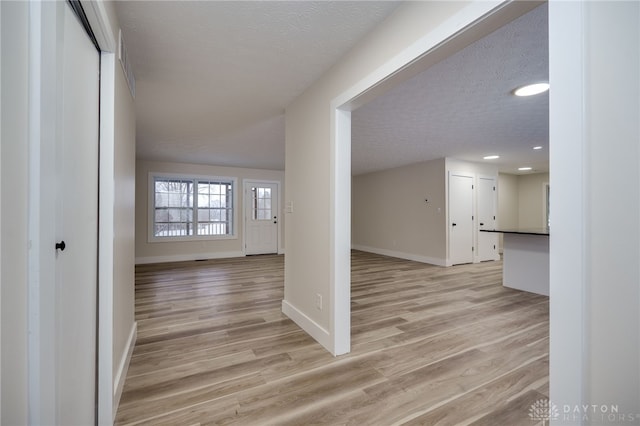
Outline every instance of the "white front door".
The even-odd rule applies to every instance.
[[[60,245],[64,240],[64,248],[56,249],[56,386],[57,390],[56,409],[57,424],[64,425],[81,424],[86,425],[95,423],[96,388],[96,371],[97,259],[98,199],[99,69],[99,53],[92,43],[70,7],[65,2],[64,13],[64,36],[61,44],[63,51],[63,67],[60,103],[62,111],[58,122],[62,127],[56,151],[56,181],[51,183],[51,190],[56,192],[56,240]]]
[[[451,264],[473,263],[473,177],[459,174],[451,173],[449,177],[449,237],[450,259]]]
[[[279,201],[278,197],[279,187],[279,183],[246,181],[244,186],[245,192],[245,254],[269,254],[278,252],[278,224],[280,220],[279,213]]]
[[[480,177],[478,181],[477,200],[478,230],[487,229],[491,230],[495,229],[496,217],[495,177]],[[497,260],[498,233],[478,232],[478,261]]]

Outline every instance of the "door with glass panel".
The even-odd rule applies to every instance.
[[[249,255],[262,254],[278,253],[278,227],[279,219],[278,183],[272,183],[248,181],[245,184],[245,253]]]

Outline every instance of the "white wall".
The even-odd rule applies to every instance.
[[[2,181],[1,166],[2,150],[0,149],[0,236],[2,233],[2,184],[1,186]],[[2,99],[2,47],[1,49],[2,41],[2,33],[0,30],[0,99]],[[2,331],[0,325],[0,383],[2,382]],[[0,260],[0,322],[2,317],[2,293],[1,289],[2,263]],[[2,139],[1,132],[2,124],[2,102],[0,102],[0,147]],[[2,421],[2,387],[0,384],[0,422]],[[0,26],[2,21],[2,9],[0,6]],[[2,245],[0,241],[0,259],[2,259]]]
[[[514,229],[518,227],[519,212],[518,211],[519,204],[518,183],[518,175],[499,173],[498,180],[498,212],[496,224],[497,228],[507,229],[510,228]],[[503,234],[499,234],[499,250],[501,254],[503,250]]]
[[[497,227],[500,228],[517,228],[519,219],[519,196],[518,175],[500,173],[498,177],[498,204]]]
[[[497,177],[498,173],[498,167],[490,163],[483,163],[467,161],[448,157],[446,160],[446,168],[447,172],[451,171],[458,172],[463,172],[476,175],[489,176]]]
[[[638,142],[640,138],[640,2],[551,2],[549,6],[550,52],[550,158],[552,229],[550,237],[550,303],[551,307],[550,352],[550,397],[555,404],[616,404],[620,414],[635,414],[634,420],[616,418],[615,422],[601,421],[596,415],[571,424],[640,424],[640,243],[640,155]],[[554,424],[569,424],[563,418]]]
[[[113,369],[114,390],[118,393],[122,388],[126,374],[126,363],[135,343],[132,333],[135,333],[135,296],[134,292],[135,238],[135,140],[136,133],[134,101],[131,95],[120,63],[116,62],[115,97],[115,136],[114,165],[114,187],[115,191],[114,204],[113,271]],[[116,408],[120,395],[116,395]]]
[[[498,180],[498,220],[497,227],[502,229],[511,228],[541,228],[546,226],[545,185],[549,183],[549,173],[539,173],[519,175],[500,173]],[[502,251],[502,234],[500,234],[500,248]]]
[[[151,263],[173,261],[193,260],[207,258],[232,257],[243,256],[243,212],[244,206],[243,187],[243,179],[281,181],[281,193],[284,194],[284,171],[267,170],[178,163],[158,162],[138,160],[136,171],[136,212],[135,241],[136,247],[135,251],[136,263]],[[231,239],[178,242],[148,242],[148,224],[149,176],[151,172],[210,176],[233,177],[237,178],[237,198],[236,202],[237,220],[237,238]],[[284,237],[280,234],[279,243],[280,251],[284,250]],[[285,221],[284,215],[280,213],[281,223]],[[284,199],[282,195],[280,210],[282,210]]]
[[[489,2],[411,2],[400,5],[394,14],[374,30],[286,109],[286,161],[287,179],[286,202],[293,202],[294,212],[288,215],[285,236],[288,252],[285,262],[285,295],[283,310],[334,354],[348,352],[348,333],[344,332],[349,326],[349,270],[348,265],[350,188],[348,164],[350,138],[343,139],[350,127],[349,113],[336,112],[336,108],[346,105],[352,105],[351,101],[404,67],[493,9],[499,3]],[[331,301],[327,309],[319,310],[314,306],[317,295]],[[381,86],[388,87],[386,80]],[[341,129],[338,137],[336,129]]]
[[[496,165],[464,161],[452,158],[445,158],[362,175],[355,176],[352,181],[352,248],[444,266],[449,264],[447,253],[448,172],[460,172],[467,173],[476,177],[483,176],[497,178],[497,169]]]
[[[518,226],[521,228],[541,228],[546,226],[546,218],[545,201],[546,193],[545,184],[549,184],[549,173],[537,173],[533,174],[518,175]]]
[[[2,67],[1,82],[2,102],[0,124],[1,131],[0,158],[2,207],[1,216],[1,304],[1,386],[1,425],[27,424],[27,252],[28,138],[28,13],[29,5],[25,2],[0,2],[1,32],[1,57]]]
[[[352,181],[352,246],[357,249],[429,263],[442,265],[446,263],[445,159],[438,159],[432,161],[419,163],[387,170],[355,176]]]
[[[640,413],[640,195],[637,185],[640,177],[640,2],[615,3],[593,2],[585,4],[585,24],[588,29],[584,101],[586,105],[585,140],[587,176],[584,183],[586,188],[586,257],[587,261],[586,300],[589,308],[588,333],[586,340],[587,357],[587,402],[614,401],[626,412]],[[634,185],[636,191],[629,191]]]

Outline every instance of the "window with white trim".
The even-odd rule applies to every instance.
[[[196,177],[176,177],[159,175],[150,177],[151,187],[150,207],[153,221],[150,231],[150,239],[155,241],[170,240],[182,240],[220,238],[229,238],[235,236],[234,222],[234,203],[235,179],[231,178]]]

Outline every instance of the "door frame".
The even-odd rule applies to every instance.
[[[245,256],[246,254],[247,217],[249,213],[249,205],[246,203],[248,191],[251,184],[265,184],[276,185],[276,189],[278,198],[278,204],[277,209],[278,213],[277,234],[277,254],[284,254],[284,251],[282,247],[282,243],[283,239],[282,234],[284,216],[284,212],[282,196],[282,188],[281,181],[277,180],[270,180],[243,178],[242,201],[242,251]]]
[[[55,89],[62,69],[61,54],[56,45],[62,22],[60,16],[68,6],[62,2],[29,2],[29,103],[28,120],[29,134],[28,235],[30,246],[27,254],[28,272],[27,284],[28,298],[28,408],[29,423],[53,425],[56,421],[56,379],[55,358],[48,355],[55,352],[55,305],[50,301],[55,300],[55,254],[53,249],[55,241],[54,222],[48,213],[55,205],[55,195],[46,189],[55,172],[55,141],[61,137],[57,114],[59,103]],[[98,296],[96,307],[97,328],[96,397],[96,419],[99,424],[113,424],[115,405],[113,386],[112,332],[113,314],[113,252],[112,248],[113,224],[113,181],[106,178],[110,172],[113,177],[113,162],[115,114],[114,105],[115,60],[116,42],[105,6],[102,2],[81,1],[100,48],[100,92],[98,184],[98,266],[96,281]]]
[[[542,183],[543,210],[542,214],[543,220],[543,227],[549,227],[550,221],[550,208],[549,210],[550,202],[550,184],[548,181]]]

